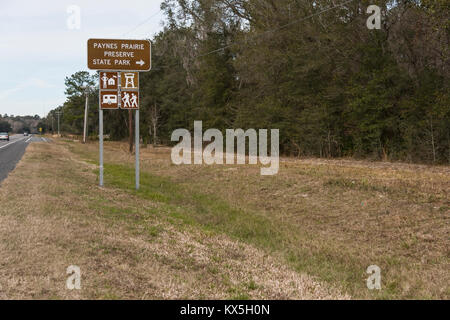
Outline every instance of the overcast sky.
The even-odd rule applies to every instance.
[[[86,43],[89,38],[143,39],[151,37],[162,29],[161,23],[163,16],[159,8],[161,0],[96,0],[92,1],[62,0],[13,0],[0,0],[0,71],[0,114],[17,115],[36,115],[44,116],[51,110],[65,102],[64,87],[64,78],[80,70],[87,70]],[[72,4],[80,8],[80,28],[76,29],[74,11],[67,12]],[[67,26],[70,21],[72,29]]]

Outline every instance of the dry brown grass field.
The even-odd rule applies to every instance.
[[[157,298],[280,299],[439,299],[450,299],[449,257],[450,167],[345,160],[281,159],[279,175],[261,176],[258,166],[247,165],[223,166],[190,165],[177,167],[170,162],[170,148],[141,148],[141,191],[134,191],[134,156],[127,153],[127,144],[111,142],[105,144],[105,188],[98,188],[97,145],[55,139],[51,144],[31,144],[20,164],[0,186],[0,234],[0,298],[122,298],[153,299]],[[70,265],[79,265],[82,273],[82,290],[69,291],[65,288],[66,268]],[[366,285],[368,265],[377,265],[381,268],[382,290],[369,290]]]

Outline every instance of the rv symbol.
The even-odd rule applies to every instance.
[[[105,104],[111,105],[112,104],[117,104],[117,95],[105,95],[104,94],[102,103]]]

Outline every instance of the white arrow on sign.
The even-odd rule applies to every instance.
[[[141,59],[141,60],[136,62],[136,64],[140,64],[138,65],[142,66],[146,63]]]

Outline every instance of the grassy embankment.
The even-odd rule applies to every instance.
[[[132,177],[128,164],[118,165],[112,162],[122,151],[107,148],[107,185],[104,189],[97,186],[97,168],[93,161],[96,155],[94,146],[56,141],[52,143],[34,143],[29,146],[22,160],[0,187],[0,298],[7,299],[27,298],[44,299],[78,298],[99,299],[131,298],[136,299],[203,299],[207,298],[226,299],[297,299],[349,298],[340,292],[310,276],[296,272],[279,258],[276,249],[269,255],[270,239],[265,240],[267,247],[258,242],[273,235],[281,241],[282,235],[272,231],[268,219],[263,216],[251,223],[251,216],[243,220],[244,211],[234,209],[226,201],[208,197],[199,192],[193,193],[171,179],[143,174],[143,190],[135,195],[131,187]],[[77,264],[81,270],[81,290],[66,290],[66,267]],[[224,214],[231,220],[219,226]],[[242,228],[232,226],[239,221],[246,221]],[[261,248],[248,244],[252,242],[261,245]]]
[[[278,175],[271,177],[261,177],[257,166],[175,166],[171,164],[169,149],[143,149],[142,154],[142,189],[134,193],[133,156],[127,154],[125,145],[118,143],[107,143],[105,176],[107,188],[119,188],[144,200],[164,204],[173,209],[171,215],[185,225],[198,227],[212,234],[224,234],[234,239],[258,248],[282,261],[286,262],[297,271],[311,275],[358,298],[449,298],[449,211],[450,169],[446,167],[354,161],[289,160],[283,161]],[[367,290],[365,269],[372,264],[380,266],[382,273],[382,290],[378,292]],[[97,148],[94,144],[86,146],[64,142],[69,149],[91,164],[96,164]]]

